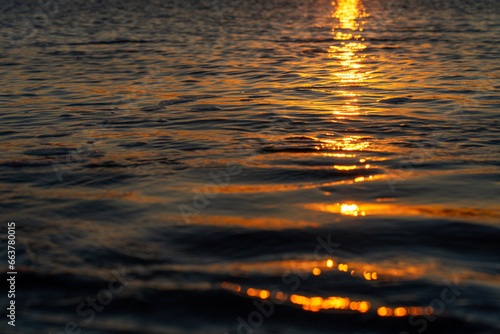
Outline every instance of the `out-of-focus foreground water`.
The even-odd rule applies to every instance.
[[[434,0],[341,0],[205,1],[71,1],[6,1],[1,4],[0,94],[0,203],[3,221],[17,222],[17,325],[12,329],[3,319],[0,326],[13,333],[60,333],[73,326],[85,333],[338,333],[498,333],[500,329],[500,213],[499,176],[500,114],[500,21],[498,1]],[[122,276],[123,267],[128,281],[116,281],[117,271]],[[108,293],[110,282],[123,288]],[[93,307],[87,298],[98,298]],[[0,252],[6,259],[6,246]]]

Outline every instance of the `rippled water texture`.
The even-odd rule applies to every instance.
[[[322,0],[106,1],[11,1],[2,2],[0,66],[1,100],[0,202],[3,221],[17,222],[17,326],[13,328],[2,319],[0,330],[7,333],[62,333],[74,327],[85,333],[491,333],[500,333],[500,194],[499,190],[500,98],[499,1],[435,0],[339,0],[334,3]]]

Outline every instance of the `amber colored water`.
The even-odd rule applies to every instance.
[[[193,1],[64,1],[44,15],[38,1],[7,1],[2,4],[0,63],[0,203],[2,220],[17,222],[17,327],[8,326],[5,316],[0,327],[6,333],[60,333],[73,320],[84,333],[499,333],[500,300],[500,91],[500,7],[497,1],[449,1],[315,0]],[[133,279],[92,317],[77,307],[109,286],[113,271],[122,267]]]

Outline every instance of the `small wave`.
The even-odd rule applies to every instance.
[[[208,94],[204,95],[188,95],[180,96],[176,98],[167,100],[164,100],[160,102],[155,106],[146,106],[140,109],[143,111],[155,111],[163,109],[167,107],[167,106],[185,103],[192,102],[197,100],[213,98],[218,97],[215,95],[211,95]]]
[[[381,103],[394,104],[402,104],[407,102],[411,100],[411,97],[396,97],[392,98],[388,98],[379,100],[377,101]]]
[[[14,168],[31,167],[38,167],[47,166],[51,164],[53,162],[50,160],[31,160],[24,159],[20,160],[16,160],[8,161],[0,163],[1,166],[14,167]]]
[[[102,41],[83,42],[75,43],[68,43],[68,45],[94,45],[119,44],[136,43],[140,43],[142,44],[147,43],[151,43],[151,41],[145,40],[140,40],[120,39],[116,39],[118,40]]]
[[[222,109],[217,106],[211,105],[200,105],[202,106],[197,106],[191,109],[191,111],[213,111],[220,110]]]
[[[252,95],[247,98],[253,99],[260,98],[267,98],[272,96],[269,95]]]
[[[155,111],[161,109],[157,107],[159,106],[146,106],[144,107],[143,107],[139,110],[144,111]]]
[[[134,147],[147,145],[149,143],[142,141],[135,141],[137,142],[132,142],[120,144],[119,146],[126,147]]]
[[[57,147],[55,148],[51,148],[33,149],[25,151],[24,154],[29,155],[41,156],[54,155],[64,155],[69,153],[75,150],[74,148],[68,147]]]
[[[105,156],[105,152],[104,151],[94,150],[87,150],[79,152],[79,156],[84,157],[101,157]]]
[[[69,133],[55,133],[51,134],[43,134],[36,137],[40,138],[53,138],[69,136],[72,135]]]

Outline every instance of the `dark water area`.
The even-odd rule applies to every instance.
[[[167,1],[97,0],[23,1],[1,1],[0,70],[0,207],[3,237],[8,234],[7,221],[16,223],[16,327],[7,324],[7,285],[2,293],[0,333],[315,333],[352,333],[403,334],[426,333],[500,333],[500,2],[491,0],[339,0]],[[2,281],[7,277],[7,238],[2,237]]]

